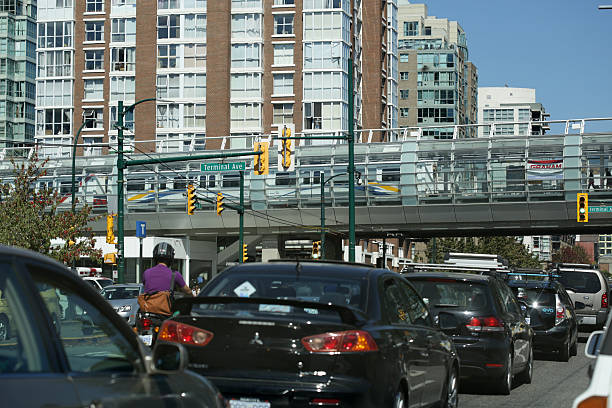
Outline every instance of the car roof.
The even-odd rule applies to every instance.
[[[301,273],[318,275],[319,274],[339,276],[349,278],[353,278],[356,276],[362,277],[374,274],[390,273],[390,270],[381,269],[377,269],[371,266],[360,264],[319,261],[307,261],[299,260],[299,262],[295,261],[277,261],[265,263],[245,263],[233,266],[223,271],[223,274],[228,273],[244,272],[253,273],[279,273],[296,272],[296,268],[299,263]]]
[[[458,280],[462,281],[483,282],[487,282],[491,279],[491,275],[474,274],[468,273],[446,272],[414,272],[412,273],[407,273],[402,275],[409,279],[412,278],[444,278]]]
[[[94,277],[89,276],[85,277],[82,277],[82,279],[87,280],[112,280],[111,278],[105,277]]]
[[[51,258],[40,253],[17,247],[4,245],[0,244],[0,255],[16,256],[20,258],[26,258],[49,264],[52,264],[65,270],[69,269],[63,264]]]

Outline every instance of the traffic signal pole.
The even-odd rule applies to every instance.
[[[239,215],[239,246],[243,251],[244,245],[244,171],[240,171],[240,210],[238,211]],[[240,254],[239,259],[239,263],[244,263],[244,258],[243,254]]]

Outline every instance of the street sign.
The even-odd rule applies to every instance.
[[[589,206],[589,212],[594,213],[612,213],[612,206]]]
[[[146,222],[142,221],[136,221],[136,236],[139,238],[146,238]]]
[[[242,171],[246,170],[246,162],[230,162],[226,163],[201,163],[201,172],[213,172],[234,171]]]

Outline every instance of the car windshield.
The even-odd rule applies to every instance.
[[[431,307],[450,307],[468,310],[472,310],[483,311],[491,309],[489,290],[487,285],[480,283],[465,281],[443,278],[408,278],[427,304]]]
[[[579,293],[596,293],[601,290],[601,286],[599,278],[597,274],[593,272],[583,271],[561,271],[558,280],[564,285],[566,289]]]
[[[549,289],[539,288],[531,288],[515,287],[511,287],[518,300],[524,301],[529,305],[533,307],[544,306],[555,306],[556,304],[555,292]]]
[[[106,287],[102,293],[103,297],[108,300],[123,299],[130,299],[138,297],[140,291],[139,287]]]
[[[114,284],[114,282],[112,280],[108,279],[101,279],[97,281],[99,283],[101,287],[105,288],[107,286]]]

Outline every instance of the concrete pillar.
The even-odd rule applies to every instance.
[[[282,259],[281,252],[279,249],[281,246],[284,250],[284,241],[280,240],[280,236],[266,236],[261,240],[262,249],[261,262],[267,262],[273,259]]]
[[[581,141],[582,135],[576,134],[566,134],[564,138],[563,159],[563,169],[565,197],[565,201],[576,201],[576,193],[582,191],[581,180]],[[587,175],[588,173],[588,169],[586,169]]]
[[[327,234],[325,241],[325,258],[328,260],[339,260],[339,261],[343,260],[343,242],[342,238],[331,234]]]
[[[402,143],[400,171],[400,191],[402,203],[403,206],[408,206],[417,205],[418,203],[417,197],[418,197],[416,178],[416,165],[418,158],[417,152],[418,148],[417,139],[416,137],[411,137]]]

